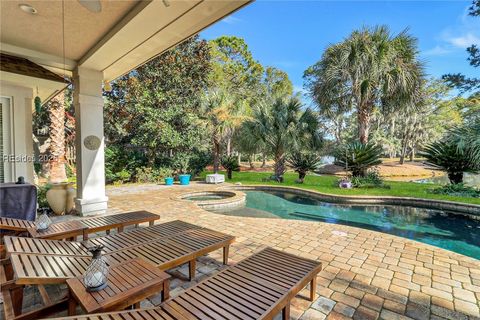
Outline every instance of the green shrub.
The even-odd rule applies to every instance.
[[[228,156],[226,155],[222,157],[221,162],[222,166],[224,167],[227,172],[227,177],[228,179],[232,179],[232,172],[235,171],[240,171],[240,167],[238,162],[238,158],[235,156],[232,155]]]
[[[47,191],[51,188],[51,184],[44,184],[46,185],[38,186],[37,187],[37,197],[38,207],[41,208],[49,208],[49,205],[47,201],[46,196]]]
[[[365,177],[369,168],[370,168],[381,163],[381,157],[383,152],[382,147],[371,143],[363,144],[357,141],[355,142],[343,145],[336,149],[334,153],[336,160],[335,164],[346,168],[355,177]]]
[[[189,163],[190,171],[192,177],[198,176],[208,165],[213,163],[213,159],[212,154],[210,151],[203,151],[199,152],[196,152],[191,155]]]
[[[480,164],[469,150],[464,150],[458,147],[457,143],[455,141],[445,140],[440,140],[425,147],[425,151],[421,153],[427,159],[428,163],[438,168],[447,172],[449,180],[453,184],[459,184],[463,183],[463,173],[468,172],[477,173],[480,169]]]
[[[322,158],[315,153],[309,152],[299,152],[292,154],[287,158],[287,162],[293,169],[293,170],[299,174],[298,183],[303,183],[306,175],[309,171],[313,171],[317,169],[320,164],[321,159]]]
[[[173,177],[173,170],[170,168],[166,167],[162,167],[158,169],[158,176],[161,180],[162,179],[169,177]]]
[[[131,176],[130,172],[126,171],[128,170],[123,169],[115,174],[115,181],[113,182],[121,183],[119,184],[127,182],[130,180]]]
[[[155,180],[156,180],[154,176],[153,169],[149,167],[139,167],[141,168],[136,168],[135,173],[135,181],[141,183],[155,182]]]
[[[107,183],[111,183],[117,181],[120,177],[124,177],[127,175],[124,173],[119,173],[125,170],[131,175],[136,172],[136,168],[144,167],[147,162],[145,156],[141,152],[118,146],[114,145],[110,145],[105,148],[105,175]],[[125,181],[119,181],[120,183]]]
[[[430,189],[429,192],[434,194],[438,194],[454,196],[465,197],[480,198],[480,189],[472,188],[474,187],[467,186],[462,183],[457,183],[459,184],[451,184],[443,186],[438,188]]]
[[[384,184],[384,180],[381,177],[378,171],[379,170],[369,170],[366,175],[362,177],[358,176],[352,176],[351,180],[353,187],[358,188],[385,188],[389,189],[391,187],[389,186]]]

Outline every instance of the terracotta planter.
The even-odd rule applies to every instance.
[[[66,186],[66,201],[65,212],[68,214],[70,214],[74,208],[74,199],[76,195],[76,190],[73,183],[68,183]]]
[[[64,215],[67,201],[67,190],[65,189],[66,185],[65,183],[54,183],[51,188],[47,191],[46,196],[47,201],[50,207],[56,215]]]

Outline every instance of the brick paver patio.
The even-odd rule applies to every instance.
[[[302,256],[322,261],[325,269],[319,274],[317,289],[318,298],[312,303],[305,299],[295,298],[292,307],[292,318],[297,319],[445,319],[480,319],[480,261],[425,244],[386,234],[352,227],[305,221],[227,216],[208,212],[193,204],[171,200],[177,195],[197,189],[211,189],[220,187],[201,184],[195,184],[188,187],[181,186],[167,187],[163,186],[125,187],[109,189],[110,211],[115,212],[144,209],[161,215],[160,222],[179,219],[234,235],[238,238],[230,251],[232,262],[241,260],[262,247],[268,245]],[[218,263],[206,258],[198,266],[200,275],[197,281],[216,272],[220,267]],[[178,280],[174,284],[173,295],[192,284]],[[220,261],[221,251],[209,255]]]
[[[227,216],[208,212],[191,203],[172,200],[179,194],[199,189],[213,189],[222,187],[194,183],[191,187],[175,186],[171,187],[151,185],[114,187],[108,189],[109,203],[109,213],[137,210],[147,210],[161,215],[160,223],[178,219],[235,235],[236,241],[230,250],[231,263],[238,261],[267,245],[323,262],[324,268],[318,278],[316,291],[318,295],[313,303],[300,297],[293,299],[291,314],[293,319],[437,319],[480,319],[480,261],[421,243],[390,235],[352,227],[307,221]],[[179,279],[188,273],[186,265],[173,270],[173,276],[178,275],[171,284],[173,296],[195,283],[213,274],[223,268],[221,264],[221,250],[200,259],[197,265],[197,279],[192,282]],[[143,303],[143,308],[160,303],[159,295]]]

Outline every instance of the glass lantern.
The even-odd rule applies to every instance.
[[[39,215],[38,216],[35,222],[35,226],[37,231],[47,230],[51,223],[51,221],[47,214],[47,209],[43,209]]]
[[[107,285],[107,281],[108,277],[109,269],[105,261],[102,256],[101,252],[103,248],[103,245],[96,245],[87,249],[92,253],[93,256],[83,276],[84,284],[88,292],[97,291],[104,289]]]

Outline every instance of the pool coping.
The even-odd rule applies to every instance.
[[[239,207],[244,205],[246,201],[246,194],[240,191],[235,190],[214,189],[208,190],[182,193],[178,195],[171,198],[172,200],[186,202],[194,204],[203,209],[208,210],[215,210],[222,209]],[[189,200],[184,198],[191,196],[211,194],[212,193],[224,193],[233,194],[232,196],[225,198],[221,199],[203,200]]]
[[[232,185],[226,188],[237,190],[260,190],[289,191],[304,195],[313,196],[325,201],[335,203],[368,204],[375,204],[398,205],[420,207],[422,208],[446,210],[463,215],[467,215],[473,219],[480,220],[480,205],[471,204],[467,204],[444,200],[438,200],[419,198],[387,196],[351,196],[327,194],[316,191],[294,187],[265,185]]]

